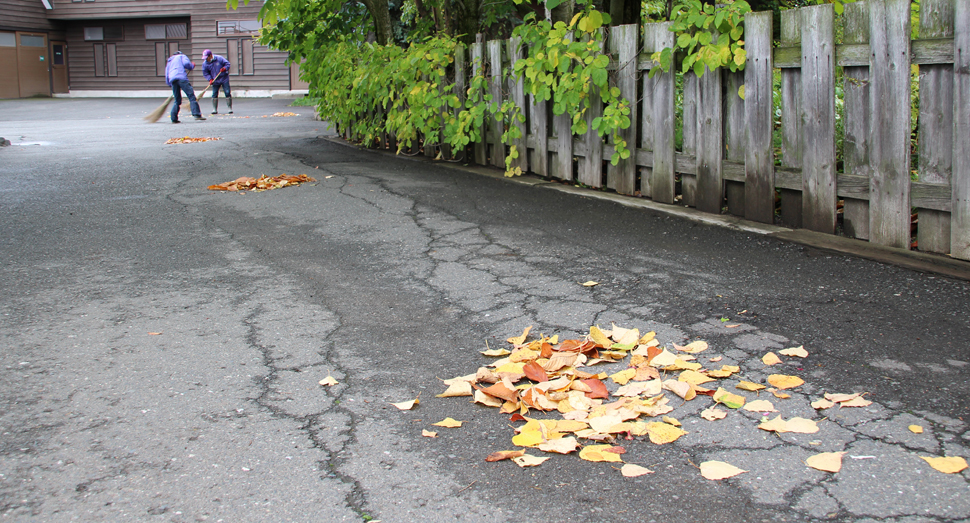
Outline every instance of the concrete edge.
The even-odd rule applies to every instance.
[[[502,171],[491,167],[465,165],[459,163],[436,161],[421,155],[413,156],[396,154],[392,152],[359,147],[337,136],[320,136],[319,138],[361,151],[415,161],[425,162],[513,183],[558,191],[578,196],[600,199],[630,207],[645,209],[695,222],[769,237],[829,252],[857,257],[921,272],[937,274],[957,279],[970,281],[970,262],[957,259],[948,256],[883,246],[860,240],[801,229],[794,229],[751,221],[731,215],[715,215],[702,212],[692,208],[673,205],[560,183],[529,174],[516,177],[506,177]]]

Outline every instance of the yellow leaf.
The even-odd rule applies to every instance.
[[[415,399],[413,400],[396,403],[391,404],[400,410],[410,410],[419,403],[419,399]]]
[[[707,350],[709,346],[706,341],[697,340],[697,341],[692,342],[685,346],[674,344],[674,348],[680,351],[689,353],[693,354],[701,352]]]
[[[787,424],[780,415],[774,419],[760,423],[757,428],[771,432],[788,432]]]
[[[590,280],[583,283],[581,284],[585,287],[592,287],[598,285],[599,283],[595,281]]]
[[[713,421],[725,418],[727,413],[713,406],[702,411],[700,415],[705,419],[709,421]]]
[[[633,329],[627,329],[619,327],[614,324],[613,325],[612,339],[619,345],[634,345],[638,344],[640,339],[639,330],[635,328]]]
[[[739,474],[747,472],[730,464],[720,461],[708,461],[701,463],[700,467],[701,473],[704,478],[711,480],[719,480],[729,478]]]
[[[845,394],[828,394],[828,393],[824,395],[825,399],[836,403],[840,403],[849,401],[857,398],[863,393]]]
[[[608,451],[614,448],[612,445],[589,445],[580,450],[579,457],[587,461],[600,462],[622,462],[621,456],[617,453]]]
[[[812,407],[817,410],[822,410],[830,408],[835,405],[835,403],[824,398],[815,401],[811,403]]]
[[[563,454],[567,454],[576,451],[579,447],[579,443],[575,437],[570,436],[545,442],[538,445],[539,450],[546,452],[553,452]]]
[[[333,386],[338,384],[337,380],[331,376],[329,375],[324,379],[319,381],[319,385],[324,386]]]
[[[788,389],[800,386],[800,385],[804,384],[804,380],[796,376],[774,374],[769,376],[767,380],[771,385],[780,389]]]
[[[968,467],[966,460],[961,457],[920,457],[924,460],[933,468],[938,471],[949,474],[952,474],[960,472]]]
[[[535,447],[546,441],[541,431],[537,430],[531,430],[527,431],[523,431],[512,438],[512,443],[517,446],[524,447]]]
[[[797,417],[796,417],[786,421],[788,432],[808,434],[816,433],[819,429],[815,421]]]
[[[686,401],[690,401],[696,397],[696,393],[693,388],[689,383],[668,379],[663,382],[663,389],[670,390],[682,398]]]
[[[668,372],[673,372],[685,370],[698,370],[702,368],[702,364],[695,362],[689,362],[684,360],[680,358],[676,358],[673,364],[663,367],[663,371],[664,370]]]
[[[621,474],[625,477],[636,477],[641,476],[647,474],[651,474],[654,472],[642,466],[632,464],[624,464],[621,468]]]
[[[681,372],[678,378],[678,381],[685,382],[694,385],[698,385],[716,380],[699,372],[692,370],[686,370]]]
[[[545,457],[539,457],[526,454],[518,457],[512,458],[512,461],[521,467],[528,467],[537,466],[541,464],[551,458]]]
[[[432,438],[436,438],[437,436],[437,432],[434,432],[426,430],[422,430],[422,436]]]
[[[847,452],[827,452],[810,456],[805,462],[807,466],[823,471],[835,473],[840,471],[842,464],[842,457]]]
[[[590,329],[589,338],[594,342],[599,345],[603,347],[608,347],[612,346],[612,343],[606,334],[599,328],[595,326],[591,326]]]
[[[489,349],[491,350],[481,351],[481,354],[486,355],[484,356],[499,357],[506,356],[511,354],[509,350],[505,349]]]
[[[754,392],[767,388],[763,385],[747,381],[740,381],[736,386],[736,388],[743,390]]]
[[[573,433],[588,428],[589,424],[585,422],[576,420],[557,420],[553,430],[566,433]]]
[[[647,344],[654,340],[656,333],[655,331],[650,331],[645,334],[639,339],[638,344],[643,345]]]
[[[773,388],[768,390],[776,397],[780,399],[788,399],[791,397],[789,394],[781,392]]]
[[[746,398],[742,396],[730,393],[719,387],[712,398],[716,403],[720,403],[730,408],[735,409],[741,408],[745,404]]]
[[[907,428],[912,432],[917,434],[921,434],[925,431],[924,430],[921,426],[917,425],[911,425]]]
[[[529,326],[524,329],[522,335],[515,337],[511,337],[506,340],[513,345],[522,345],[525,341],[532,327],[533,326]]]
[[[665,367],[671,365],[676,361],[678,361],[677,357],[666,349],[664,349],[661,353],[657,355],[650,361],[650,365],[656,367]]]
[[[808,356],[808,352],[802,346],[798,346],[800,347],[795,347],[786,349],[779,351],[779,353],[786,356],[793,357],[805,358]]]
[[[612,395],[617,396],[634,397],[646,394],[652,396],[658,394],[662,391],[662,384],[658,378],[643,382],[635,382],[619,387]]]
[[[621,424],[623,420],[619,415],[607,415],[605,416],[600,416],[592,417],[587,420],[590,428],[600,433],[608,433],[613,432],[612,428],[617,425]]]
[[[748,403],[744,406],[744,410],[755,412],[777,412],[772,403],[766,400],[756,400]]]
[[[772,352],[769,352],[762,357],[762,361],[765,365],[770,366],[782,363],[782,361],[777,355]]]
[[[851,400],[840,403],[840,407],[864,407],[868,406],[872,404],[872,402],[862,397],[858,397]]]
[[[438,397],[452,397],[473,396],[473,390],[470,382],[466,381],[454,381],[444,393],[435,396]]]
[[[503,400],[496,398],[484,393],[480,390],[476,390],[474,394],[474,403],[479,403],[491,407],[503,407]]]
[[[646,428],[651,442],[660,445],[670,443],[676,440],[687,433],[679,428],[669,424],[660,422],[648,422]]]
[[[630,368],[621,371],[616,373],[609,376],[613,381],[619,385],[624,385],[628,383],[632,378],[636,376],[636,369]]]
[[[662,417],[663,422],[667,423],[676,427],[681,427],[682,425],[680,421],[674,418],[666,416]]]
[[[451,416],[439,422],[435,423],[431,425],[447,428],[458,428],[462,426],[463,421],[454,420]]]

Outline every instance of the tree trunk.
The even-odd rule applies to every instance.
[[[376,39],[377,43],[381,45],[387,45],[393,41],[393,36],[388,5],[387,1],[375,0],[361,0],[371,15],[373,20]]]
[[[460,36],[460,40],[467,45],[475,42],[476,35],[479,29],[479,23],[481,7],[481,0],[461,0],[455,3],[455,11],[453,19],[456,36]]]
[[[560,21],[566,24],[570,22],[575,12],[575,0],[566,0],[551,11],[551,20],[553,24]]]

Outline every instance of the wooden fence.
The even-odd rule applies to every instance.
[[[651,53],[672,45],[674,36],[667,23],[610,27],[605,42],[616,64],[611,81],[627,100],[636,100],[630,127],[622,134],[633,154],[615,166],[608,163],[614,149],[591,130],[584,136],[571,136],[569,115],[553,116],[550,103],[538,103],[526,95],[520,82],[502,80],[500,72],[525,55],[516,41],[479,42],[455,59],[458,70],[482,67],[489,78],[492,97],[514,100],[527,116],[518,150],[528,149],[512,164],[528,172],[673,204],[688,205],[709,213],[726,212],[759,222],[774,223],[777,218],[787,225],[862,239],[908,250],[916,239],[919,249],[970,261],[970,2],[963,0],[921,0],[918,40],[911,40],[910,0],[867,0],[845,5],[841,31],[843,44],[836,44],[837,20],[831,4],[783,11],[779,46],[774,46],[772,13],[751,13],[745,19],[746,70],[685,75],[679,87],[674,73],[649,74]],[[507,148],[500,140],[501,130],[493,123],[486,131],[482,142],[473,144],[471,158],[475,163],[503,167]],[[911,65],[918,66],[918,131],[914,134],[911,118]],[[588,123],[601,113],[603,104],[596,100],[586,115]],[[675,99],[682,97],[682,128],[676,128]],[[842,140],[842,163],[837,163],[837,139]],[[434,144],[425,144],[425,155],[437,155]],[[837,96],[837,78],[843,78],[843,96]],[[780,69],[780,94],[774,83],[776,69]],[[675,149],[676,132],[682,132],[681,148]],[[775,145],[780,141],[780,158],[775,158]]]

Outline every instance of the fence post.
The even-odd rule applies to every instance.
[[[639,51],[638,40],[639,24],[617,26],[610,28],[609,48],[611,53],[616,53],[618,66],[616,81],[622,98],[628,101],[630,110],[630,126],[626,129],[620,130],[618,134],[626,142],[626,146],[630,153],[630,157],[626,159],[620,159],[615,167],[611,162],[607,169],[609,178],[616,180],[614,184],[618,193],[623,194],[633,194],[636,190],[636,167],[637,106],[638,52]]]
[[[509,88],[512,100],[519,109],[524,118],[528,113],[528,107],[525,100],[524,83],[522,78],[513,76],[515,63],[523,57],[523,52],[521,39],[516,37],[508,40],[508,53],[510,64],[510,71]],[[529,167],[527,143],[527,131],[525,122],[513,121],[511,125],[517,127],[521,135],[518,139],[513,140],[512,144],[516,147],[518,157],[512,160],[511,168],[520,168],[523,172],[528,171]]]
[[[470,74],[472,79],[478,76],[484,76],[484,64],[483,60],[484,52],[484,45],[482,41],[482,34],[476,36],[476,42],[470,46],[471,62],[471,70]],[[481,135],[478,141],[473,143],[473,160],[477,165],[487,165],[487,137],[486,133],[488,128],[486,116],[481,129],[479,129]]]
[[[953,157],[953,65],[920,65],[919,106],[919,181],[950,186]],[[918,209],[919,220],[917,236],[919,251],[946,253],[950,251],[951,222],[949,213],[930,209]],[[920,38],[953,38],[954,1],[950,0],[923,0],[920,7]]]
[[[802,226],[815,231],[834,234],[836,223],[836,156],[834,133],[835,123],[834,68],[834,33],[833,28],[834,10],[831,4],[801,8],[802,35],[801,48],[801,103],[803,148],[802,177]]]
[[[489,67],[488,68],[489,76],[488,80],[489,92],[492,98],[491,103],[497,106],[501,106],[503,101],[503,79],[502,40],[492,40],[487,43]],[[504,129],[504,121],[499,121],[492,117],[487,117],[487,151],[491,165],[505,169],[505,146],[501,140]]]
[[[697,138],[698,118],[697,114],[698,78],[691,70],[683,75],[683,102],[682,131],[683,141],[682,146],[683,154],[691,159],[696,165],[697,151]],[[695,207],[697,203],[697,178],[696,174],[681,173],[681,181],[682,203],[687,206]]]
[[[659,71],[651,79],[647,73],[643,75],[644,94],[643,99],[643,119],[641,141],[643,148],[651,150],[653,154],[653,162],[652,167],[641,169],[641,192],[649,196],[655,201],[672,204],[676,193],[675,170],[674,116],[675,75],[673,68],[667,72]],[[674,34],[669,29],[671,22],[649,24],[644,27],[644,47],[648,54],[674,46]]]
[[[773,96],[772,13],[768,12],[748,13],[745,19],[745,46],[747,53],[747,62],[745,66],[745,116],[746,124],[744,204],[744,215],[746,219],[766,223],[773,223],[775,205],[773,147],[772,141],[773,121]]]
[[[868,181],[871,175],[869,165],[870,113],[869,88],[869,66],[844,67],[844,136],[843,140],[844,172],[848,175],[865,177]],[[844,233],[849,237],[868,240],[870,235],[869,228],[869,200],[844,197],[843,218]],[[865,3],[853,3],[845,5],[844,20],[844,41],[848,44],[863,44],[869,42],[869,29],[868,10]]]
[[[870,241],[899,248],[909,249],[911,236],[910,179],[910,137],[911,133],[910,110],[910,0],[869,0],[870,20],[870,96],[872,125],[871,132],[870,166],[872,173],[870,180]]]
[[[951,203],[951,256],[965,260],[970,260],[970,3],[963,1],[956,2],[954,25],[954,117],[955,121]]]
[[[698,79],[697,130],[696,142],[697,146],[697,208],[702,211],[715,214],[721,214],[723,199],[723,188],[722,165],[724,145],[723,136],[722,70],[711,71],[705,67],[705,73]]]
[[[584,143],[586,151],[578,166],[577,180],[581,183],[594,187],[602,186],[603,156],[603,140],[593,127],[592,122],[603,114],[603,103],[599,89],[590,83],[589,107],[586,109],[585,116],[587,131],[581,139]],[[601,28],[598,35],[603,36]],[[632,194],[631,191],[625,194]]]
[[[801,82],[802,72],[800,68],[784,68],[781,72],[781,89],[782,111],[781,120],[782,142],[782,165],[791,168],[802,168],[801,105]],[[781,189],[781,208],[782,222],[796,228],[802,226],[802,206],[801,191]],[[781,46],[800,46],[801,38],[800,11],[796,9],[781,11]]]
[[[740,87],[744,85],[745,77],[744,72],[731,72],[725,68],[722,73],[724,85],[724,135],[725,145],[724,158],[733,162],[743,163],[745,159],[745,146],[746,132],[745,112],[746,101],[739,96]],[[728,213],[738,216],[745,216],[745,192],[744,183],[731,180],[724,180],[724,186]]]

